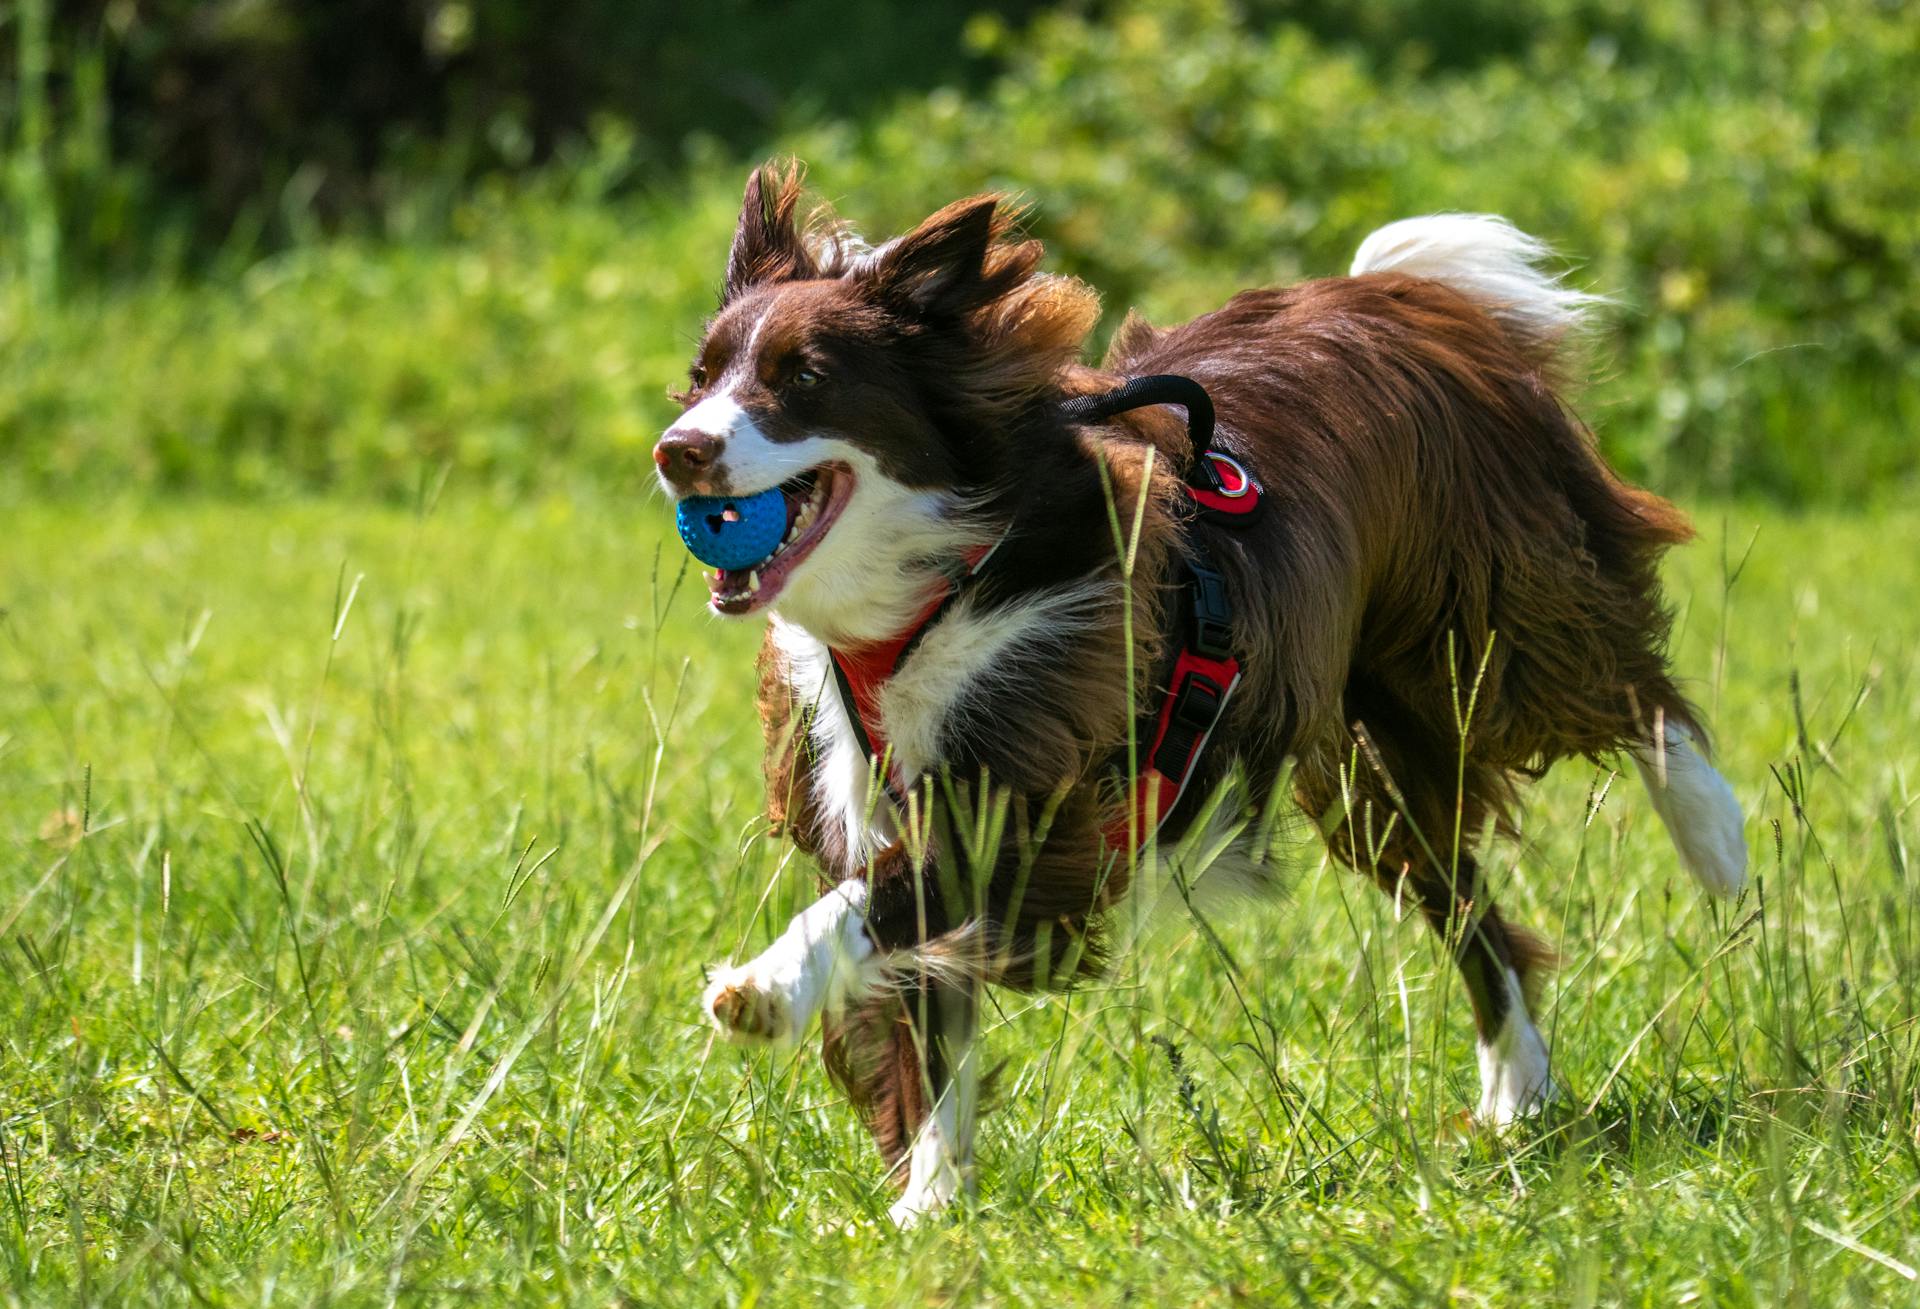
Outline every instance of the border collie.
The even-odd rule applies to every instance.
[[[1747,863],[1739,804],[1707,759],[1702,721],[1669,674],[1657,558],[1691,531],[1675,507],[1613,475],[1558,392],[1561,358],[1590,301],[1542,269],[1546,248],[1496,216],[1447,214],[1397,221],[1366,238],[1347,276],[1246,293],[1175,328],[1127,319],[1098,369],[1081,362],[1098,299],[1082,282],[1040,272],[1041,253],[997,195],[952,203],[904,235],[871,247],[822,212],[801,221],[799,168],[768,164],[749,178],[720,298],[654,459],[670,496],[785,494],[787,535],[760,566],[709,575],[714,611],[768,617],[759,675],[769,819],[818,863],[822,895],[759,957],[714,971],[702,1007],[722,1037],[742,1043],[797,1043],[821,1017],[825,1066],[869,1127],[901,1193],[892,1214],[902,1224],[947,1205],[969,1185],[978,1057],[972,1046],[983,985],[1057,989],[1100,970],[1116,946],[1115,905],[1204,820],[1211,860],[1173,875],[1188,889],[1268,881],[1260,800],[1289,796],[1339,858],[1421,913],[1454,954],[1477,1021],[1482,1118],[1498,1125],[1535,1111],[1555,1094],[1547,1049],[1528,1004],[1550,952],[1486,897],[1472,846],[1488,824],[1509,831],[1520,784],[1564,756],[1631,756],[1690,873],[1713,895],[1738,893]],[[1140,722],[1169,694],[1169,663],[1186,644],[1181,568],[1202,550],[1225,587],[1235,681],[1178,802],[1130,821]],[[1149,374],[1177,374],[1204,386],[1218,412],[1214,447],[1262,489],[1260,515],[1241,525],[1195,514],[1187,487],[1196,461],[1180,411],[1160,404],[1087,420],[1069,403]]]

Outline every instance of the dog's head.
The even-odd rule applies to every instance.
[[[661,481],[670,495],[751,495],[778,486],[786,499],[788,528],[779,549],[756,567],[710,573],[713,609],[734,616],[771,608],[827,640],[880,640],[907,623],[939,566],[998,531],[994,502],[1020,464],[1015,444],[1025,417],[1057,396],[1061,370],[1073,363],[1098,311],[1094,295],[1078,282],[1037,273],[1040,245],[1013,235],[1014,220],[998,196],[980,196],[950,204],[904,235],[871,248],[821,213],[801,226],[799,169],[766,166],[749,177],[718,312],[707,325],[679,400],[686,409],[654,449]]]

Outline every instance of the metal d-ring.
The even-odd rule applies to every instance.
[[[1217,451],[1209,450],[1203,456],[1218,465],[1223,465],[1237,473],[1239,478],[1238,489],[1228,490],[1223,484],[1215,493],[1227,499],[1238,499],[1247,495],[1253,487],[1253,481],[1244,466],[1231,456]]]

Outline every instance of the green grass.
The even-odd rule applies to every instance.
[[[1683,876],[1638,787],[1568,763],[1535,793],[1523,842],[1491,857],[1510,913],[1552,935],[1566,956],[1544,1009],[1568,1110],[1501,1140],[1461,1128],[1475,1091],[1465,999],[1426,933],[1352,876],[1308,861],[1292,904],[1237,913],[1220,925],[1236,974],[1186,926],[1163,934],[1109,982],[1062,1000],[1001,996],[986,1041],[1000,1072],[974,1211],[905,1235],[888,1229],[870,1148],[812,1059],[713,1048],[695,1013],[704,964],[764,943],[809,890],[810,872],[762,832],[749,665],[755,632],[705,618],[655,499],[616,505],[446,503],[427,514],[333,503],[16,508],[0,553],[0,1300],[45,1303],[1030,1303],[1865,1304],[1915,1303],[1920,1234],[1916,1037],[1920,910],[1908,878],[1920,718],[1920,512],[1795,517],[1737,506],[1700,508],[1701,542],[1674,560],[1678,660],[1720,728],[1721,759],[1748,809],[1758,888],[1736,906],[1707,905]]]

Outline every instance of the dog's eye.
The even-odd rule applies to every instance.
[[[706,387],[708,380],[707,370],[703,366],[696,364],[689,370],[689,377],[692,387],[697,390]]]
[[[792,380],[795,385],[807,389],[817,387],[823,380],[822,376],[816,371],[806,368],[799,368],[792,376]]]

